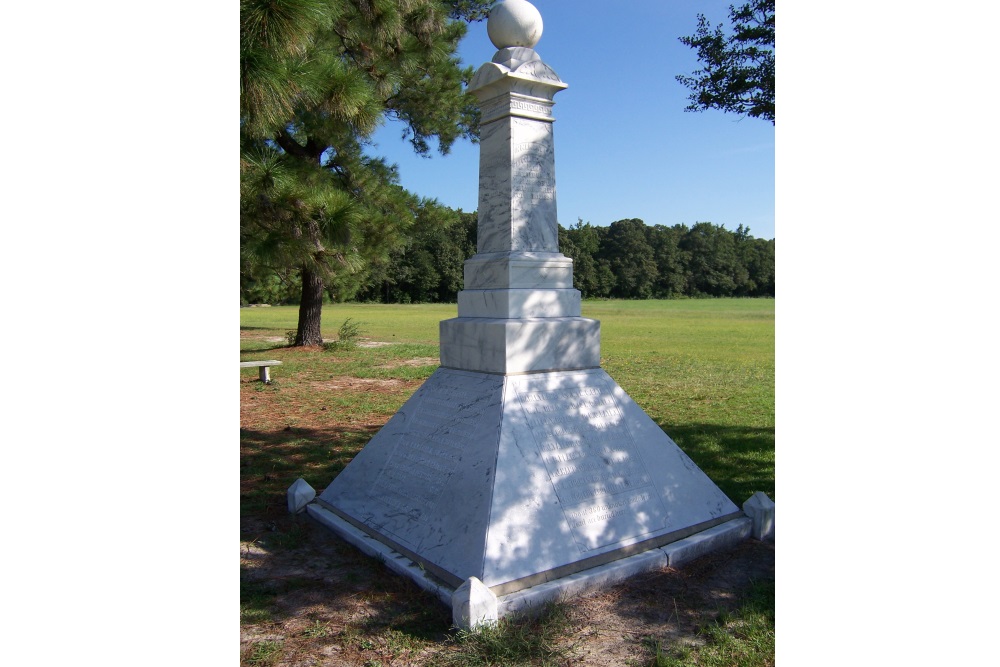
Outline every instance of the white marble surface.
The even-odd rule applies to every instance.
[[[417,562],[455,588],[473,576],[500,594],[595,566],[594,562],[629,556],[629,549],[740,511],[641,410],[607,374],[600,369],[504,376],[439,369],[325,490],[316,501]]]
[[[476,254],[464,263],[464,289],[494,289],[515,288],[568,289],[573,287],[573,261],[560,253],[508,253]]]
[[[481,579],[492,587],[581,560],[600,556],[735,512],[739,510],[602,369],[592,371],[532,374],[505,378],[504,407],[486,555],[487,570]]]
[[[438,370],[428,379],[317,498],[357,521],[361,527],[411,553],[454,588],[472,576],[481,576],[483,550],[496,463],[496,440],[501,418],[503,380],[501,376]]]
[[[743,503],[743,510],[753,522],[752,536],[761,541],[772,535],[774,530],[775,508],[774,502],[763,492],[757,492]]]
[[[506,47],[498,50],[494,55],[491,62],[496,65],[499,65],[502,69],[495,70],[501,77],[505,70],[510,71],[516,70],[522,65],[528,62],[541,61],[540,56],[532,48],[518,47]],[[492,75],[486,75],[484,69],[484,78],[492,79]],[[485,79],[480,79],[481,84]]]
[[[677,567],[706,553],[731,547],[749,536],[752,522],[747,518],[737,518],[686,538],[663,546],[557,578],[495,598],[498,618],[540,610],[545,604],[603,589],[641,573],[672,566]],[[312,518],[367,555],[378,559],[396,574],[409,578],[454,611],[454,588],[443,584],[412,560],[315,503],[307,506],[306,510]]]
[[[597,368],[600,363],[600,321],[576,317],[528,319],[498,319],[471,317],[460,317],[440,322],[440,357],[442,367],[490,373],[520,373],[572,369]]]
[[[492,7],[487,23],[487,30],[489,38],[497,48],[513,46],[533,47],[540,40],[543,30],[543,20],[537,8],[526,0],[506,0]]]
[[[581,295],[579,290],[573,289],[489,289],[485,290],[464,290],[458,294],[458,317],[509,318],[576,317],[581,316]]]
[[[514,252],[558,252],[558,227],[556,206],[555,168],[552,123],[509,116],[483,126],[481,133],[477,249],[479,253]]]
[[[452,597],[453,625],[461,629],[475,629],[498,621],[498,607],[497,598],[484,583],[475,577],[471,577],[456,590]]]
[[[545,604],[607,588],[639,574],[671,566],[679,566],[695,557],[714,551],[731,547],[747,537],[750,522],[744,518],[737,518],[684,539],[656,548],[498,597],[498,616],[503,617],[514,614],[531,613],[542,608]]]
[[[686,563],[709,553],[734,546],[749,537],[751,529],[751,521],[744,516],[708,529],[668,545],[662,548],[668,559],[669,567],[679,567]]]
[[[296,514],[302,511],[316,496],[316,491],[302,478],[298,478],[289,488],[287,492],[287,501],[288,511],[292,514]]]

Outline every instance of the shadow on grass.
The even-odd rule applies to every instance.
[[[312,429],[289,427],[276,431],[259,431],[240,428],[240,459],[241,515],[276,516],[287,512],[287,490],[300,476],[319,492],[341,471],[376,433],[381,426],[359,426]]]
[[[774,458],[775,446],[774,428],[757,428],[735,427],[705,424],[670,424],[659,422],[660,426],[738,507],[757,491],[764,491],[773,501],[775,486]]]
[[[323,625],[328,636],[313,646],[331,643],[342,646],[346,652],[373,651],[385,659],[402,650],[408,642],[440,642],[446,637],[451,622],[450,609],[409,580],[395,575],[381,562],[365,555],[304,515],[287,515],[268,520],[246,515],[241,523],[242,540],[253,547],[241,552],[240,588],[241,624],[273,628],[275,623],[283,626],[283,634],[293,643],[309,642],[308,628]]]
[[[376,433],[379,425],[309,429],[291,427],[274,431],[240,429],[241,505],[241,624],[264,628],[283,627],[283,650],[294,652],[300,649],[319,653],[324,645],[333,645],[360,665],[367,660],[389,661],[424,642],[442,642],[451,624],[450,610],[407,579],[392,574],[383,563],[365,555],[304,515],[288,515],[286,496],[288,487],[300,476],[320,492]]]
[[[750,539],[730,549],[704,556],[674,569],[650,572],[639,575],[609,591],[615,616],[625,619],[633,619],[635,628],[643,628],[643,643],[649,651],[648,661],[641,661],[636,664],[660,667],[680,667],[693,664],[714,666],[731,665],[762,667],[774,664],[775,571],[774,543]]]
[[[289,349],[289,345],[277,343],[268,347],[257,347],[246,349],[241,349],[241,354],[253,354],[278,350],[285,350]]]

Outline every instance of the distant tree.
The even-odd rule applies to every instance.
[[[746,280],[737,290],[737,295],[759,297],[774,296],[774,281],[775,269],[774,240],[757,239],[751,236],[749,228],[740,225],[734,234],[737,250],[741,263],[746,270]]]
[[[680,239],[689,231],[686,225],[679,224],[672,227],[657,225],[646,228],[647,239],[653,250],[658,275],[654,288],[654,295],[659,298],[670,298],[687,294],[686,256],[679,246]]]
[[[574,261],[574,287],[581,291],[583,298],[604,297],[610,296],[615,280],[607,262],[601,264],[598,258],[602,234],[607,229],[595,227],[578,219],[576,225],[567,230],[560,229],[560,251]]]
[[[415,223],[408,231],[405,243],[391,253],[389,261],[383,265],[368,289],[366,298],[391,303],[455,302],[464,282],[464,260],[475,253],[474,241],[471,247],[467,241],[464,214],[440,205],[435,200],[423,200],[418,211]]]
[[[241,268],[253,276],[294,267],[302,284],[296,345],[321,344],[320,321],[324,291],[336,284],[335,298],[344,298],[361,288],[367,265],[382,260],[404,240],[404,229],[416,220],[420,202],[400,187],[395,168],[363,152],[364,143],[386,118],[402,121],[404,134],[418,153],[427,154],[433,140],[444,154],[456,139],[475,136],[479,119],[474,98],[462,90],[473,69],[460,67],[456,46],[465,32],[464,20],[481,18],[490,3],[484,0],[241,0],[240,68],[241,190]]]
[[[615,277],[615,283],[611,295],[620,298],[651,298],[658,275],[653,249],[647,239],[644,222],[639,219],[626,219],[611,223],[601,245],[600,258],[606,260],[611,271]]]
[[[738,286],[746,282],[747,272],[741,262],[737,253],[735,235],[722,226],[706,222],[698,222],[679,240],[679,248],[686,253],[689,288],[689,293],[693,296],[731,296],[736,293]]]
[[[704,14],[697,14],[698,26],[695,35],[678,38],[682,43],[696,50],[698,59],[705,67],[694,72],[692,76],[679,75],[675,78],[690,90],[688,111],[701,111],[715,109],[768,120],[775,124],[775,0],[753,0],[737,8],[731,5],[729,12],[732,34],[726,35],[721,24],[713,28]]]

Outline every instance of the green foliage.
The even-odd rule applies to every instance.
[[[678,240],[678,248],[685,254],[687,268],[689,275],[689,292],[693,295],[732,296],[736,291],[737,286],[746,282],[748,274],[745,268],[740,264],[733,235],[722,227],[700,221]]]
[[[601,228],[579,220],[574,227],[558,229],[560,251],[574,261],[574,286],[586,298],[616,298],[745,297],[773,297],[775,293],[775,241],[754,238],[743,224],[734,232],[709,222],[699,222],[690,228],[682,224],[648,226],[640,219],[625,219]],[[330,300],[412,304],[455,301],[464,284],[464,261],[475,254],[477,214],[451,210],[426,199],[417,205],[414,222],[404,233],[402,243],[381,259],[372,261],[364,271],[357,273],[354,291],[345,291]]]
[[[241,270],[240,283],[240,291],[241,305],[254,304],[268,304],[273,305],[297,303],[301,292],[301,278],[295,271],[279,270],[271,272],[261,272],[256,275]]]
[[[648,227],[638,218],[615,221],[607,229],[580,222],[568,230],[560,228],[560,249],[574,261],[574,286],[587,298],[675,298],[679,297],[774,296],[774,242],[750,237],[749,229],[740,225],[736,232],[730,232],[720,225],[704,222],[697,223],[690,229],[685,225]]]
[[[698,59],[704,67],[694,72],[692,76],[679,75],[675,78],[690,90],[688,111],[701,111],[715,109],[768,120],[775,124],[775,0],[752,0],[738,7],[730,6],[729,18],[732,25],[732,34],[727,36],[721,24],[713,28],[704,14],[698,14],[698,25],[695,35],[678,38],[682,43],[696,50]]]
[[[688,230],[683,224],[672,227],[657,225],[645,229],[648,242],[652,249],[657,269],[657,275],[653,288],[654,294],[658,297],[671,298],[690,294],[689,287],[689,274],[688,270],[689,256],[680,249],[680,241]]]
[[[362,334],[361,323],[352,321],[352,318],[347,318],[340,327],[337,334],[337,340],[331,343],[325,344],[325,348],[331,350],[337,350],[350,349],[356,347],[359,338]]]
[[[574,286],[581,291],[582,298],[608,298],[615,286],[616,280],[610,264],[606,259],[599,258],[601,240],[607,233],[607,229],[594,227],[578,219],[578,223],[567,231],[560,226],[559,235],[560,250],[574,261]]]
[[[600,244],[599,259],[606,259],[616,280],[610,296],[621,298],[648,298],[653,296],[653,290],[658,274],[653,251],[647,240],[643,222],[637,218],[612,222]]]
[[[469,228],[475,229],[477,216],[443,207],[433,200],[423,200],[418,208],[414,225],[409,229],[404,243],[388,255],[386,260],[373,263],[367,284],[357,295],[358,300],[398,303],[456,302],[458,293],[464,286],[464,261],[476,252],[474,231],[470,239]]]
[[[450,17],[470,21],[481,21],[487,18],[491,7],[497,0],[448,0],[447,4],[451,6]]]
[[[479,20],[487,2],[440,2],[433,0],[241,0],[241,282],[270,282],[274,277],[296,271],[303,277],[297,345],[320,344],[319,321],[325,286],[334,286],[334,300],[350,299],[362,288],[369,265],[387,260],[390,253],[404,245],[403,231],[416,220],[422,203],[399,186],[395,168],[361,150],[374,130],[386,120],[397,120],[417,153],[430,153],[432,141],[444,155],[458,138],[476,136],[479,114],[473,97],[463,90],[473,70],[460,67],[456,46],[465,32],[464,20]]]

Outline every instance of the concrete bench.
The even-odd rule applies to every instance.
[[[262,360],[258,361],[250,361],[240,362],[240,368],[259,367],[259,377],[262,382],[266,383],[270,383],[269,368],[271,366],[281,365],[283,362],[276,360]]]

